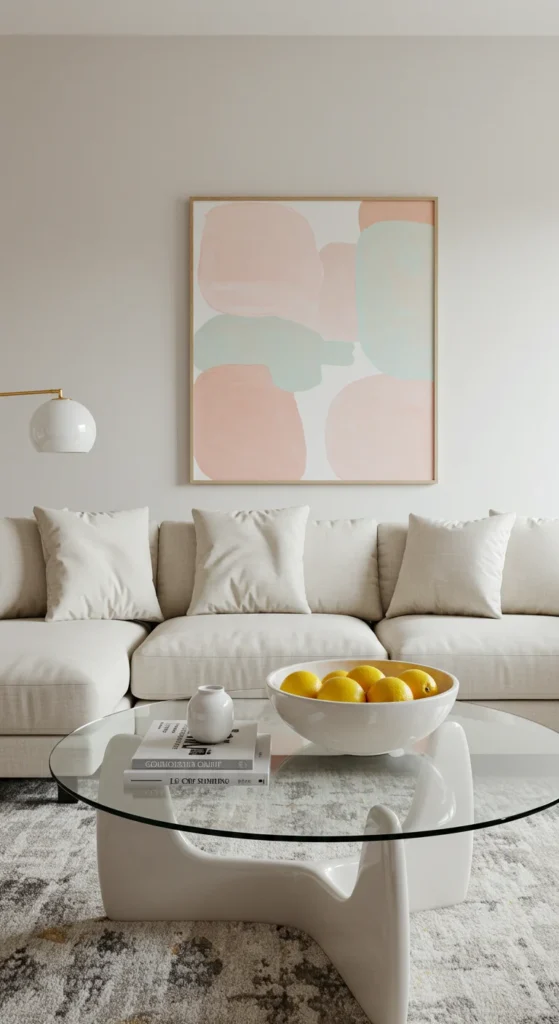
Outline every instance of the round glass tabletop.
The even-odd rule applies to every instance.
[[[129,766],[130,753],[155,719],[186,719],[188,701],[161,702],[133,707],[86,725],[61,740],[50,755],[51,774],[64,790],[100,810],[134,820],[187,832],[249,839],[316,842],[410,838],[484,828],[533,814],[559,802],[559,734],[524,718],[463,702],[457,704],[444,725],[433,735],[405,752],[367,757],[335,755],[305,740],[284,724],[267,698],[234,695],[236,721],[257,720],[259,733],[271,733],[272,761],[269,787],[180,787],[134,790],[124,782],[123,769]],[[370,827],[369,812],[380,804],[393,810],[402,824],[402,831],[383,836]],[[124,759],[113,756],[117,749],[125,752]],[[444,744],[436,737],[444,729]]]

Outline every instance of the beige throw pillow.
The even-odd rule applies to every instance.
[[[39,527],[46,564],[47,598],[47,620],[88,619],[107,619],[163,621],[155,589],[149,539],[148,508],[118,512],[94,513],[35,508],[34,512]]]
[[[501,596],[503,613],[559,616],[559,519],[533,518],[517,516],[511,534],[504,565]],[[491,510],[490,516],[502,514]]]
[[[412,514],[409,518],[408,534],[401,568],[386,618],[412,614],[462,615],[497,618],[501,616],[501,583],[508,541],[515,519],[514,513],[467,522],[449,522],[426,519]]]
[[[196,537],[196,563],[194,589],[188,615],[227,613],[311,613],[306,596],[303,560],[308,507],[261,511],[214,512],[192,509]]]

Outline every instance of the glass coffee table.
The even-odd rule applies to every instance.
[[[258,719],[259,731],[272,734],[272,773],[269,787],[135,789],[124,785],[123,773],[153,718],[187,718],[187,701],[139,705],[82,727],[61,741],[51,754],[51,772],[61,788],[97,809],[98,867],[103,901],[108,918],[119,920],[227,920],[261,922],[292,926],[308,932],[324,949],[373,1024],[406,1024],[408,1000],[410,912],[453,905],[465,899],[469,880],[474,832],[540,812],[559,802],[559,734],[519,717],[461,702],[440,729],[408,751],[372,757],[336,756],[302,739],[280,720],[268,699],[235,696],[236,720]],[[270,855],[290,844],[329,844],[336,856],[324,861],[308,856],[294,860]],[[261,856],[248,857],[241,839],[261,846]],[[192,844],[192,833],[209,838],[210,850]],[[234,854],[219,854],[227,838],[236,840]],[[91,749],[100,767],[91,774]]]

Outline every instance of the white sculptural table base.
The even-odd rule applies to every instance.
[[[395,837],[363,842],[360,858],[318,863],[213,856],[194,847],[185,833],[158,824],[149,825],[99,810],[97,822],[98,866],[103,901],[107,917],[116,920],[202,920],[261,922],[297,927],[311,935],[324,950],[373,1024],[405,1024],[407,1017],[409,974],[409,912],[457,904],[465,898],[471,870],[472,831],[402,840],[396,835],[473,823],[473,793],[469,753],[465,735],[459,723],[446,722],[425,743],[426,758],[417,785],[412,806],[403,826],[391,809],[378,805],[369,812],[365,834]],[[138,737],[121,735],[110,739],[101,770],[99,801],[114,806],[115,786],[123,786],[123,772],[140,741]],[[144,800],[136,792],[130,799],[130,814],[153,817],[153,796]],[[168,788],[156,797],[162,802],[158,811],[162,823],[176,821]],[[124,788],[117,806],[126,809]]]

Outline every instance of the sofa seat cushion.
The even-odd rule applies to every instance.
[[[518,699],[559,698],[559,617],[507,615],[497,619],[411,615],[379,622],[375,628],[378,637],[392,659],[424,663],[451,672],[460,680],[460,699],[486,700],[514,698]]]
[[[2,620],[0,624],[0,733],[63,735],[87,722],[112,712],[129,687],[130,671],[129,657],[148,633],[142,625],[128,622],[95,620],[50,622],[42,620]]]
[[[365,622],[348,616],[325,614],[258,614],[254,615],[229,614],[174,618],[158,625],[143,645],[135,652],[132,662],[132,692],[137,698],[170,699],[192,695],[201,684],[220,684],[229,689],[263,689],[267,673],[277,668],[304,660],[345,658],[385,658],[386,654],[371,628]]]

